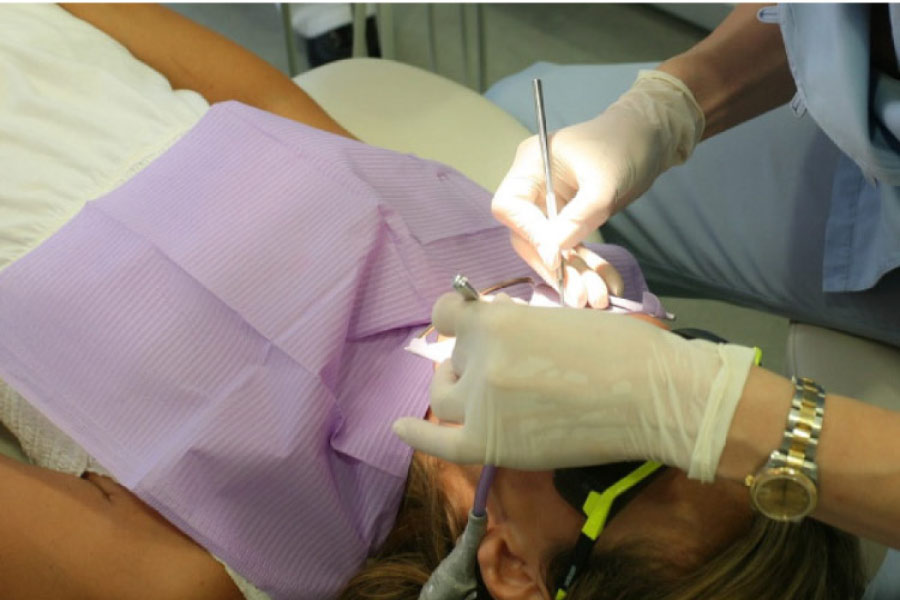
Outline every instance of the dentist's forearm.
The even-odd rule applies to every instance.
[[[739,4],[732,12],[712,33],[689,50],[662,63],[658,69],[680,78],[693,93],[706,117],[703,139],[710,137],[789,101],[795,91],[795,85],[790,72],[783,42],[778,25],[759,22],[756,15],[763,4]]]
[[[190,89],[199,93],[210,103],[234,100],[337,134],[353,137],[326,113],[317,103],[280,71],[256,55],[228,39],[162,6],[150,4],[62,4],[67,11],[101,30],[121,43],[136,57],[166,77],[174,89]]]
[[[813,517],[849,532],[900,549],[900,414],[837,395],[827,394],[823,424],[817,453],[819,502]],[[786,379],[763,369],[753,367],[728,433],[728,438],[716,475],[739,482],[763,466],[772,450],[780,446],[793,392],[793,385]]]

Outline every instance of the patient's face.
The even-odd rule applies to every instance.
[[[725,481],[706,484],[688,479],[682,471],[670,468],[654,480],[608,523],[598,541],[598,547],[614,547],[626,542],[647,541],[666,550],[674,564],[690,567],[734,539],[749,527],[751,515],[746,489],[742,485]],[[556,492],[550,471],[528,472],[500,468],[497,472],[488,500],[489,531],[499,527],[508,538],[510,550],[544,574],[551,558],[561,550],[573,548],[586,519]],[[444,470],[445,487],[456,509],[463,515],[471,508],[481,467],[452,465],[448,463]]]
[[[597,542],[597,548],[611,548],[625,543],[646,541],[665,550],[673,564],[686,567],[693,566],[746,531],[752,519],[747,489],[738,483],[723,481],[706,484],[690,479],[680,470],[670,468],[657,477],[608,523]],[[550,560],[560,551],[573,548],[585,521],[585,516],[565,501],[554,488],[552,471],[520,471],[498,468],[488,499],[488,531],[502,532],[508,541],[510,551],[545,577]],[[441,479],[449,499],[458,514],[464,517],[472,507],[476,487],[482,470],[482,466],[464,466],[441,462],[443,466]],[[651,316],[636,314],[631,316],[665,328],[664,324]],[[542,594],[549,598],[552,591],[544,589]]]

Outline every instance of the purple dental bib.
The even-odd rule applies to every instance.
[[[432,304],[459,271],[484,285],[529,272],[509,246],[507,230],[492,220],[488,193],[447,167],[330,135],[231,101],[214,106],[180,142],[122,187],[91,203],[49,240],[0,273],[0,376],[165,518],[276,599],[321,599],[333,596],[390,532],[402,494],[412,452],[391,433],[390,424],[400,416],[425,416],[432,365],[402,350],[410,336],[429,321]],[[625,264],[626,286],[639,302],[647,285]],[[600,253],[634,264],[627,252],[604,245]]]

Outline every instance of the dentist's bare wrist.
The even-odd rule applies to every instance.
[[[740,401],[735,412],[725,445],[716,472],[717,477],[742,482],[747,474],[755,472],[764,464],[772,449],[778,447],[781,441],[793,394],[793,385],[788,379],[754,365],[751,370]]]

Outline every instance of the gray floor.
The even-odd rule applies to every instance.
[[[707,30],[669,14],[677,7],[691,9],[689,5],[673,5],[664,12],[649,5],[631,4],[485,4],[483,13],[485,85],[542,60],[563,63],[605,63],[661,60],[688,48],[705,35]],[[706,328],[732,341],[762,347],[765,365],[774,370],[784,373],[787,324],[785,319],[715,302],[665,298],[666,306],[678,315],[677,326]],[[240,43],[286,73],[288,64],[281,14],[275,4],[175,4],[174,9]],[[453,80],[476,87],[475,81],[466,81],[465,58],[467,45],[463,38],[463,18],[460,4],[432,5],[435,25],[436,71]],[[392,4],[396,60],[430,69],[427,33],[428,16],[425,4]],[[726,13],[728,5],[703,5],[707,23]],[[299,65],[306,69],[303,40],[298,39]]]

